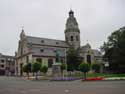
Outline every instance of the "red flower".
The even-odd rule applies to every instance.
[[[103,80],[105,78],[99,77],[94,77],[92,78],[86,78],[86,81],[92,81]],[[84,81],[85,81],[85,79],[81,80]]]

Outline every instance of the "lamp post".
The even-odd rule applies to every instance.
[[[67,65],[68,67],[67,63],[67,59],[66,56],[67,58],[66,54],[67,56],[66,52],[67,52],[65,48],[65,58],[66,70],[66,78],[68,74],[67,68],[68,70]]]

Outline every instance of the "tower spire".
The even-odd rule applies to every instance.
[[[24,26],[21,26],[22,29],[20,35],[20,39],[24,39],[25,37]]]
[[[70,9],[69,13],[69,17],[74,17],[74,13],[72,9]]]
[[[80,32],[76,18],[74,17],[74,13],[72,9],[70,9],[69,14],[69,16],[66,23],[65,36],[66,41],[69,45],[74,47],[76,49],[80,47]]]
[[[21,26],[22,30],[23,33],[24,31],[24,26]]]

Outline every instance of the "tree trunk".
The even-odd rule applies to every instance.
[[[86,72],[84,72],[84,78],[86,81]]]
[[[35,79],[38,80],[37,73],[36,71],[36,75]]]
[[[27,77],[29,80],[29,72],[27,72]]]

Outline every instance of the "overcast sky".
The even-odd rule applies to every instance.
[[[63,40],[64,40],[64,32],[66,20],[67,19],[70,8],[75,12],[75,16],[79,24],[79,26],[81,33],[81,45],[85,45],[88,39],[88,41],[94,49],[98,49],[112,32],[115,30],[119,29],[121,27],[125,26],[125,0],[0,0],[0,53],[12,55],[14,55],[15,51],[17,50],[19,37],[21,30],[21,26],[24,26],[25,33],[28,35],[33,36]]]

